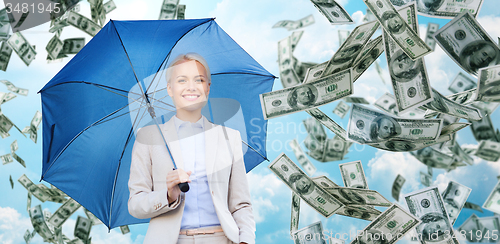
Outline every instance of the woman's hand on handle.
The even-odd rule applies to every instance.
[[[181,192],[178,186],[178,184],[185,182],[191,183],[190,182],[189,178],[191,174],[191,171],[186,172],[182,169],[175,169],[169,172],[168,172],[166,181],[167,183],[168,192],[167,193],[167,197],[169,204],[175,201],[179,196]]]

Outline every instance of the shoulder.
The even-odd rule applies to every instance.
[[[162,144],[163,142],[162,137],[161,139],[161,134],[156,125],[150,125],[138,129],[136,133],[136,142],[138,142],[144,144],[153,145],[158,144]]]

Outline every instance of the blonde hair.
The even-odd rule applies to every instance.
[[[191,61],[196,61],[202,65],[205,68],[207,75],[208,84],[212,83],[211,82],[211,75],[210,70],[208,64],[204,58],[199,54],[198,53],[190,52],[192,53],[181,54],[176,57],[170,64],[167,68],[165,76],[168,85],[169,82],[170,84],[170,79],[172,74],[173,66],[186,62]]]

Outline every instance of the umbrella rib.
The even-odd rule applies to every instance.
[[[88,126],[76,135],[58,154],[54,159],[41,178],[43,179],[45,175],[49,170],[55,162],[70,145],[82,134],[91,127],[105,119],[111,116],[121,110],[129,106],[128,105],[128,104],[123,107],[118,109],[102,118]]]
[[[146,105],[140,105],[140,107],[130,111],[116,116],[117,117],[110,118],[106,120],[101,121],[94,125],[98,125],[112,120],[120,117],[130,113],[130,112],[138,110],[142,108],[146,107]],[[174,111],[175,110],[170,110],[166,108],[158,107],[157,108],[166,110],[170,112]]]
[[[219,73],[211,74],[212,76],[216,75],[233,74],[244,74],[253,75],[269,77],[269,75],[259,74],[247,72],[221,72]],[[270,76],[276,79],[277,78],[279,78],[273,75]]]
[[[242,140],[242,141],[245,145],[253,150],[266,160],[269,162],[270,161],[267,157],[263,156],[260,152],[255,149],[246,142]]]

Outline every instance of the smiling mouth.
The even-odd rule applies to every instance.
[[[200,95],[183,95],[182,97],[190,101],[196,100],[196,99],[200,97]]]

